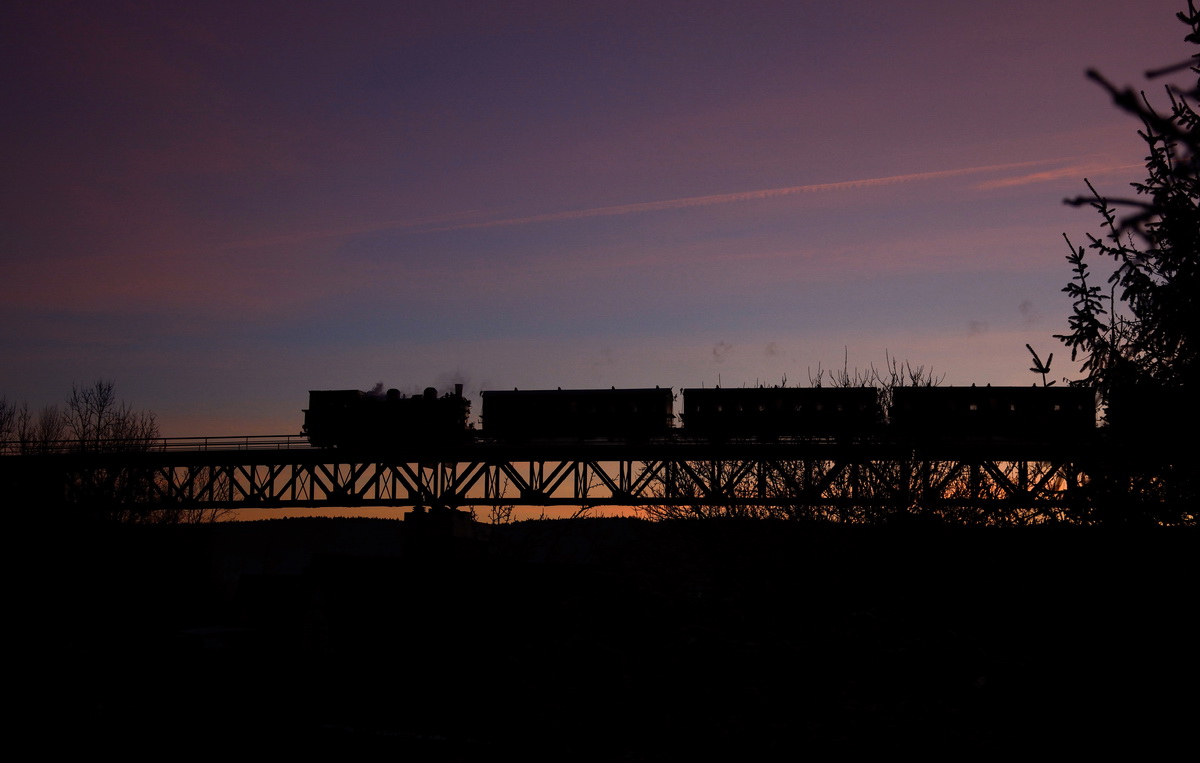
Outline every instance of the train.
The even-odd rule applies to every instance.
[[[426,388],[421,395],[405,396],[398,389],[364,391],[356,390],[317,390],[309,392],[309,407],[304,410],[303,435],[307,436],[311,445],[318,448],[375,447],[429,442],[452,443],[462,442],[469,431],[470,401],[462,396],[462,385],[456,385],[454,392],[439,397],[435,387]]]
[[[421,444],[522,443],[545,441],[604,441],[623,442],[694,441],[725,442],[884,437],[970,439],[993,438],[1059,441],[1079,437],[1096,428],[1096,393],[1089,387],[901,387],[884,394],[872,387],[801,387],[682,388],[682,412],[676,416],[673,388],[514,390],[483,390],[480,428],[470,422],[470,403],[459,384],[442,396],[432,387],[410,397],[395,391],[311,390],[302,433],[314,448],[370,448]]]
[[[670,388],[620,389],[613,388],[578,390],[509,390],[481,392],[483,433],[490,439],[521,441],[541,439],[618,439],[647,440],[669,434],[673,425],[674,396]]]

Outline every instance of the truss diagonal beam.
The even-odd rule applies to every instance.
[[[1088,479],[1086,467],[1066,449],[1048,459],[996,459],[972,453],[969,458],[932,458],[901,448],[697,444],[655,446],[565,444],[535,448],[465,448],[435,452],[404,454],[309,451],[257,451],[140,453],[94,461],[60,454],[0,457],[0,488],[36,473],[42,480],[67,480],[46,488],[48,495],[84,496],[85,490],[108,484],[146,483],[143,490],[129,492],[155,501],[228,507],[257,506],[469,506],[534,505],[559,506],[735,504],[740,505],[908,505],[915,501],[944,505],[978,506],[984,511],[1056,512],[1075,498]]]

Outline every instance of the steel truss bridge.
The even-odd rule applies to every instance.
[[[679,513],[768,508],[777,514],[852,520],[917,506],[945,513],[972,512],[1006,523],[1050,519],[1070,510],[1088,482],[1086,447],[1079,444],[964,442],[923,445],[863,441],[725,442],[550,442],[522,445],[487,443],[366,450],[319,450],[294,437],[165,441],[141,452],[57,453],[0,456],[0,484],[25,483],[49,499],[76,502],[97,485],[109,485],[130,500],[198,508],[467,507],[541,506],[582,508],[603,506],[668,507]]]

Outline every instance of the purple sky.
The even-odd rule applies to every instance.
[[[297,2],[15,2],[1,10],[5,157],[0,214],[0,395],[36,406],[65,399],[72,383],[111,378],[124,399],[157,412],[166,436],[298,432],[309,389],[465,385],[469,393],[491,388],[804,384],[817,366],[882,364],[885,353],[945,372],[945,383],[1033,384],[1025,342],[1055,355],[1055,376],[1068,374],[1067,354],[1050,336],[1067,328],[1065,232],[1082,242],[1099,218],[1060,202],[1084,190],[1083,177],[1116,194],[1144,176],[1135,125],[1082,75],[1093,65],[1119,83],[1142,84],[1142,71],[1187,57],[1179,0],[1018,0],[1001,4],[961,2]]]

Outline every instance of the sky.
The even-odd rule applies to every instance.
[[[1053,379],[1076,373],[1053,334],[1067,330],[1067,235],[1083,244],[1099,217],[1061,202],[1086,190],[1083,179],[1117,195],[1144,175],[1137,128],[1083,72],[1093,66],[1114,81],[1162,93],[1142,72],[1187,58],[1180,0],[1015,0],[998,5],[951,0],[863,2],[408,2],[17,2],[0,9],[3,166],[0,217],[0,396],[35,407],[65,400],[74,384],[108,378],[133,407],[155,411],[165,436],[298,433],[310,389],[464,387],[471,397],[484,389],[806,384],[818,369],[881,366],[887,357],[932,369],[946,384],[1033,384],[1026,343],[1054,356]]]

